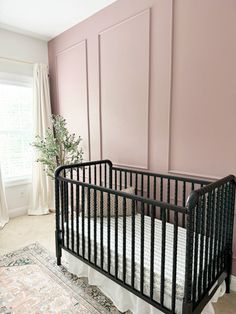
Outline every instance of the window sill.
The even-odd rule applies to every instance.
[[[6,188],[9,187],[17,186],[22,185],[28,184],[32,183],[32,178],[30,177],[21,177],[17,178],[7,179],[4,180],[4,184]]]

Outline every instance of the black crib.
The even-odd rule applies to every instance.
[[[62,248],[131,292],[165,313],[176,313],[176,303],[180,299],[183,313],[200,313],[222,282],[226,280],[227,292],[229,292],[232,255],[233,224],[235,196],[235,177],[230,175],[220,180],[213,182],[191,178],[172,176],[124,168],[114,167],[109,159],[75,165],[60,166],[55,173],[56,213],[56,247],[57,265],[61,264]],[[177,276],[180,263],[178,249],[180,245],[179,234],[184,234],[184,261],[183,288],[182,297],[176,294],[178,283]],[[166,284],[168,253],[171,258],[171,270],[168,274],[171,278],[170,292],[169,297],[171,301],[167,303]],[[171,249],[166,243],[170,235],[167,230],[171,230]],[[130,239],[128,244],[128,221],[131,229],[129,233]],[[149,224],[148,239],[146,231],[147,227],[146,220]],[[159,270],[159,275],[154,274],[156,266]],[[128,194],[126,189],[132,187],[132,192]],[[140,226],[136,225],[139,218]],[[147,255],[149,264],[147,268]],[[160,258],[157,262],[157,254]]]

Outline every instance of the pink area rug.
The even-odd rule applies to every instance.
[[[39,244],[35,243],[24,248],[5,255],[0,257],[0,314],[27,314],[56,313],[65,314],[76,313],[80,314],[119,313],[110,300],[102,294],[98,288],[87,284],[85,279],[82,279],[68,272],[65,267],[58,267],[55,261],[55,257],[52,256],[43,248]]]

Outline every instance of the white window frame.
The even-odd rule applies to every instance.
[[[33,77],[31,76],[20,75],[13,73],[0,72],[0,83],[3,84],[7,84],[16,86],[20,86],[33,88]],[[23,177],[19,177],[12,179],[4,179],[4,183],[5,187],[17,186],[19,185],[28,184],[32,183],[32,176],[21,176]]]

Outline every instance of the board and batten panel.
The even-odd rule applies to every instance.
[[[89,130],[88,93],[87,70],[87,46],[86,41],[83,41],[57,54],[56,60],[58,101],[58,111],[67,121],[69,131],[82,137],[82,147],[84,151],[84,160],[90,160]]]
[[[100,72],[100,99],[101,121],[101,144],[102,158],[107,158],[113,161],[114,164],[148,169],[148,142],[149,128],[148,124],[149,112],[149,39],[150,10],[148,9],[119,23],[107,29],[99,34]]]
[[[170,170],[179,173],[210,177],[221,177],[231,173],[236,174],[236,147],[234,137],[236,130],[236,64],[235,60],[236,52],[235,32],[236,26],[235,12],[236,6],[235,1],[227,1],[227,5],[219,0],[204,1],[204,11],[202,1],[175,1],[174,14],[173,63],[173,77],[171,119]]]

